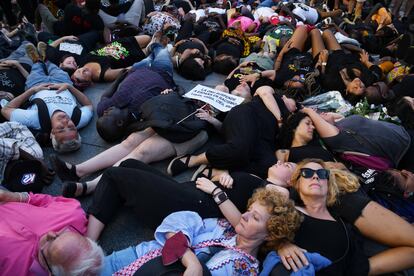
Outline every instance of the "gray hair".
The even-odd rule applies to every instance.
[[[61,143],[59,143],[56,139],[54,134],[51,134],[51,139],[52,145],[55,151],[61,153],[70,152],[78,150],[81,146],[81,137],[79,133],[77,139],[74,139],[69,141],[65,141]]]
[[[79,255],[75,264],[70,265],[70,268],[65,268],[60,265],[50,265],[51,271],[53,275],[64,276],[79,276],[86,275],[90,276],[99,275],[103,267],[104,261],[104,254],[102,248],[94,241],[86,237],[85,238],[89,244],[88,248],[81,250]]]

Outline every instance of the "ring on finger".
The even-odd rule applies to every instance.
[[[291,255],[290,255],[288,255],[284,258],[288,260],[293,258],[292,257]]]

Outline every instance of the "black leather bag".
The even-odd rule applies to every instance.
[[[191,139],[196,136],[199,132],[207,127],[207,122],[200,119],[194,113],[199,107],[191,99],[183,98],[175,92],[169,94],[156,96],[148,100],[143,104],[141,106],[139,115],[140,121],[132,124],[128,129],[128,133],[145,129],[146,128],[151,127],[161,136],[174,143],[181,143]],[[181,122],[177,124],[180,120],[191,114],[193,114]]]

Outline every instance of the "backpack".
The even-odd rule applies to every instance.
[[[127,133],[130,133],[151,127],[161,136],[174,143],[181,143],[191,139],[196,136],[199,132],[207,127],[207,122],[202,120],[195,116],[195,112],[200,107],[192,100],[181,97],[178,93],[173,92],[166,95],[160,95],[153,97],[146,101],[141,105],[139,113],[140,121],[132,124],[128,128]],[[181,120],[192,113],[192,115],[182,121]],[[181,122],[177,124],[180,120]]]
[[[29,103],[32,104],[36,104],[38,109],[38,113],[39,121],[41,128],[40,130],[35,130],[31,129],[32,132],[38,143],[42,146],[50,146],[50,133],[52,128],[48,109],[46,104],[41,98],[36,98]],[[79,107],[75,107],[72,114],[71,119],[76,127],[80,121],[81,115],[81,111]]]

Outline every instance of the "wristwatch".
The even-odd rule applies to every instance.
[[[222,191],[218,193],[213,196],[214,200],[218,206],[219,205],[222,204],[222,203],[228,199],[228,198],[227,194],[223,191]]]

